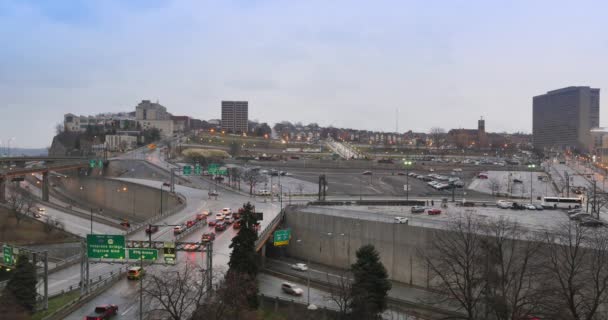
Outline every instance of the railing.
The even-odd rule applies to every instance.
[[[116,271],[113,270],[108,273],[100,275],[92,279],[89,279],[89,290],[92,291],[97,289],[111,281],[121,276],[126,273],[130,265],[126,265],[122,266]],[[75,290],[80,289],[81,285],[80,283],[76,283],[67,287],[55,292],[49,293],[49,298],[61,295]]]
[[[282,220],[284,216],[285,209],[283,209],[271,221],[262,232],[259,236],[255,243],[256,251],[258,251],[263,247],[270,236]]]

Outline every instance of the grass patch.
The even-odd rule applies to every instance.
[[[51,315],[53,313],[63,306],[74,300],[78,298],[80,294],[80,290],[75,290],[75,291],[51,298],[49,299],[48,308],[47,310],[42,310],[33,314],[31,320],[40,320],[47,316]]]
[[[25,245],[42,243],[47,244],[77,241],[78,239],[66,232],[53,228],[49,228],[42,222],[29,217],[24,217],[18,222],[13,213],[10,213],[8,209],[0,208],[0,242],[8,242],[17,245]]]

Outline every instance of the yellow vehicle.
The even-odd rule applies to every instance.
[[[128,269],[127,278],[130,280],[138,280],[143,276],[145,275],[145,270],[142,268],[138,266],[135,266]]]

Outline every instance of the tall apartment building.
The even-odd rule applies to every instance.
[[[221,127],[223,131],[235,133],[246,133],[248,130],[248,101],[222,101],[221,104],[222,109],[221,116]]]
[[[575,87],[574,86],[551,91],[545,94],[533,97],[533,147],[538,150],[555,149],[574,149],[584,152],[590,151],[593,146],[593,142],[590,132],[590,128],[599,127],[599,105],[600,89],[583,86]]]

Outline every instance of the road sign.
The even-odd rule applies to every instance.
[[[4,245],[3,248],[3,260],[5,265],[13,265],[14,263],[13,248],[10,246]]]
[[[128,251],[128,255],[129,259],[133,259],[140,260],[140,259],[147,260],[157,260],[158,256],[158,250],[154,249],[144,248],[129,248]]]
[[[289,240],[291,237],[291,230],[289,229],[285,229],[283,230],[276,230],[274,233],[274,246],[282,246],[287,245],[289,244]]]
[[[409,191],[410,190],[410,186],[408,184],[404,184],[404,191]]]
[[[170,264],[175,264],[176,253],[175,248],[175,243],[173,242],[165,242],[163,248],[163,254],[165,262],[165,263]]]
[[[103,161],[104,160],[100,159],[98,161],[98,168],[103,168]]]
[[[191,175],[192,171],[192,167],[190,166],[184,166],[182,169],[183,175]]]
[[[89,164],[90,168],[95,168],[97,161],[95,159],[91,159],[90,161],[89,159]]]
[[[196,164],[194,168],[195,174],[196,175],[200,175],[202,174],[202,170],[200,164]]]
[[[125,239],[124,235],[107,235],[87,234],[87,253],[89,258],[121,259],[125,259]]]

